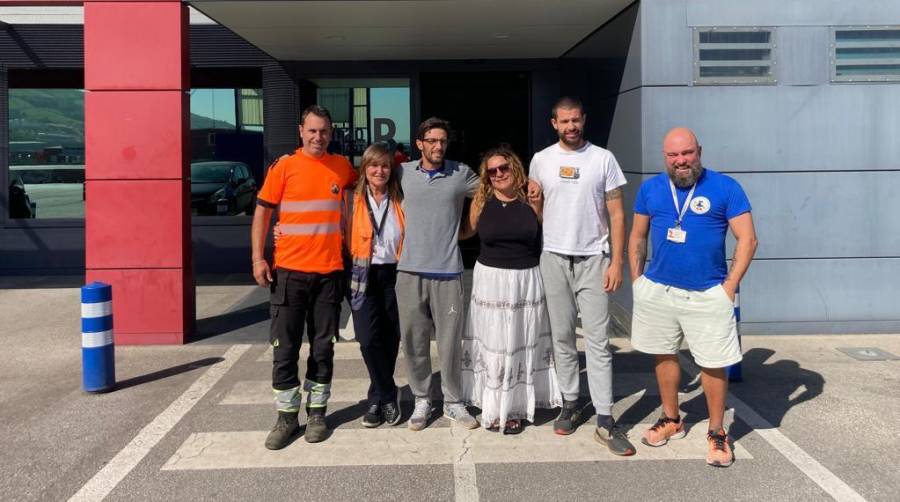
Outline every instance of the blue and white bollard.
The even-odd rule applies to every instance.
[[[82,347],[83,389],[86,392],[104,392],[112,389],[115,384],[115,367],[111,285],[99,282],[95,282],[81,287]]]
[[[741,362],[727,367],[726,372],[729,382],[742,382]],[[738,343],[740,348],[740,317],[739,294],[739,288],[735,294],[735,304],[734,311],[736,324],[736,328],[738,336]]]

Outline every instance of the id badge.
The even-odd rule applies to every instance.
[[[685,231],[678,227],[674,227],[667,230],[667,240],[676,243],[686,243],[686,231]]]
[[[385,257],[386,253],[386,249],[383,245],[379,244],[375,244],[374,246],[373,253],[374,256],[383,257]]]

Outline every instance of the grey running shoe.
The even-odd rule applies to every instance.
[[[325,418],[325,413],[324,409],[315,409],[309,413],[306,430],[304,438],[309,443],[317,443],[323,441],[327,435],[327,426]]]
[[[291,437],[299,431],[298,416],[298,412],[291,412],[279,411],[277,420],[272,430],[268,435],[265,442],[265,448],[272,450],[278,450],[283,448],[289,444]]]
[[[626,434],[617,424],[613,423],[611,427],[595,427],[594,437],[596,441],[607,446],[610,452],[616,455],[623,456],[630,456],[635,454],[636,450],[632,443],[628,439]]]
[[[578,401],[572,401],[564,400],[560,413],[553,424],[554,432],[559,435],[568,435],[573,433],[581,423],[582,415],[582,410],[579,406]]]
[[[414,410],[408,422],[408,428],[413,431],[420,431],[424,429],[432,412],[432,408],[430,400],[423,398],[417,398],[415,400],[415,405]]]
[[[402,415],[399,403],[400,403],[400,396],[398,391],[395,401],[382,404],[381,408],[381,412],[385,422],[392,426],[396,425],[401,421]]]
[[[446,417],[458,423],[466,429],[476,429],[479,425],[477,420],[469,414],[466,408],[463,404],[457,403],[446,406],[444,414]]]
[[[367,411],[364,415],[362,421],[362,425],[367,428],[373,428],[377,427],[382,423],[383,419],[381,408],[378,404],[373,404],[368,407]]]

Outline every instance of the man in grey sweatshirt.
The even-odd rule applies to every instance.
[[[402,341],[401,345],[407,362],[409,385],[415,397],[415,407],[408,424],[409,430],[424,430],[432,413],[430,340],[434,334],[439,355],[445,416],[467,428],[476,428],[480,424],[468,412],[460,399],[461,357],[461,340],[465,319],[462,278],[463,264],[458,242],[460,220],[466,197],[472,197],[478,185],[478,175],[465,164],[444,158],[449,138],[449,124],[444,120],[432,117],[419,124],[416,145],[422,154],[420,160],[403,163],[398,169],[404,197],[405,237],[399,262],[396,286]]]

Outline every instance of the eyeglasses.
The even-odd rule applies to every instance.
[[[427,144],[431,146],[432,146],[438,143],[442,144],[446,144],[448,143],[448,139],[428,138],[426,138],[422,140],[422,141]]]
[[[487,168],[485,171],[488,177],[495,177],[499,174],[504,174],[510,171],[510,164],[503,164],[493,168]]]

